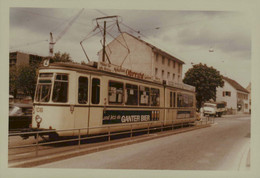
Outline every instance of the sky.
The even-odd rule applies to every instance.
[[[49,33],[52,32],[55,41],[54,52],[69,53],[72,58],[75,62],[87,61],[83,51],[79,43],[90,35],[95,33],[91,31],[95,28],[96,23],[93,19],[98,17],[119,15],[120,29],[135,36],[140,36],[142,40],[146,41],[185,62],[183,69],[183,76],[188,69],[194,64],[202,63],[215,68],[223,75],[235,80],[246,88],[251,80],[251,20],[246,13],[235,11],[187,11],[165,10],[129,10],[89,9],[85,9],[80,13],[82,9],[56,8],[23,8],[10,8],[10,28],[9,45],[10,51],[20,51],[44,56],[48,56],[49,52]],[[91,60],[96,61],[98,60],[97,52],[102,48],[101,43],[102,36],[99,32],[98,34],[85,40],[83,46]],[[120,35],[115,25],[108,31],[108,43],[112,40],[110,35],[115,36]],[[81,13],[72,24],[67,28],[72,19]],[[113,24],[108,22],[108,26]],[[55,40],[60,37],[58,41]],[[65,33],[62,33],[67,29]]]

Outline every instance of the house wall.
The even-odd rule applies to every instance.
[[[165,57],[164,60],[164,64],[163,61],[163,56],[162,56],[158,54],[154,54],[153,63],[154,61],[153,74],[153,75],[163,80],[165,80],[171,82],[182,82],[182,64],[181,64],[177,62],[172,60]],[[162,71],[164,71],[164,75],[162,75]],[[157,75],[156,73],[157,70]]]
[[[106,46],[106,53],[107,53],[112,64],[119,65],[119,66],[123,63],[122,67],[130,69],[134,71],[140,72],[144,73],[148,75],[152,75],[152,62],[153,54],[152,49],[148,46],[128,35],[124,33],[122,33],[122,34],[110,43],[109,43],[107,48]],[[102,49],[99,53],[99,61],[102,61]],[[121,45],[122,44],[126,46],[127,45],[130,51],[130,53],[128,53],[128,49]],[[124,35],[124,38],[121,36]],[[124,42],[126,41],[127,43]]]
[[[217,88],[216,97],[216,101],[219,102],[223,102],[223,101],[227,103],[227,109],[230,110],[232,109],[233,110],[233,114],[240,113],[249,113],[249,98],[248,93],[240,91],[237,90],[224,79],[224,84],[223,88],[219,87]],[[223,92],[226,92],[224,91],[229,91],[231,92],[231,96],[223,96]],[[242,108],[239,112],[238,109],[238,104],[241,104],[242,106]],[[241,94],[243,94],[243,97],[241,97]],[[246,107],[247,104],[247,109]]]
[[[224,84],[223,88],[219,87],[217,88],[216,97],[216,101],[219,102],[223,102],[223,101],[227,103],[227,109],[231,109],[235,111],[236,113],[237,109],[237,90],[232,86],[225,80],[224,79]],[[229,91],[231,92],[231,96],[223,96],[223,91]]]
[[[249,97],[248,93],[243,92],[241,91],[237,91],[238,98],[237,99],[237,103],[242,105],[242,107],[241,111],[238,112],[245,113],[249,113],[249,107],[250,109],[249,102]],[[247,104],[247,108],[246,106]]]
[[[24,65],[28,65],[29,63],[29,55],[24,53],[17,52],[17,59],[16,66]]]
[[[143,42],[138,40],[131,36],[125,33],[123,33],[107,45],[106,49],[106,53],[107,53],[112,64],[120,65],[123,63],[122,67],[130,69],[137,72],[141,72],[151,76],[153,76],[162,80],[168,80],[166,81],[181,83],[182,81],[182,64],[172,60],[164,57],[164,64],[163,61],[163,56],[153,51],[152,48]],[[102,61],[102,50],[98,53],[99,57],[99,61]],[[128,54],[128,49],[121,45],[127,45],[130,50],[130,54]],[[164,71],[164,76],[162,76],[162,71]],[[155,73],[157,68],[157,74]],[[175,74],[174,76],[173,78],[173,74]],[[122,34],[124,37],[123,39]]]

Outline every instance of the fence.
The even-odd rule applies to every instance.
[[[10,146],[9,144],[9,150],[16,149],[32,147],[35,147],[34,151],[35,151],[36,158],[39,154],[39,147],[41,146],[48,145],[52,145],[60,143],[71,142],[73,141],[78,143],[77,144],[78,148],[80,148],[82,144],[81,142],[85,140],[87,141],[88,140],[97,138],[106,137],[108,142],[110,142],[112,137],[125,134],[129,134],[131,140],[135,133],[137,133],[146,132],[143,134],[148,134],[148,135],[153,132],[161,132],[165,130],[173,130],[177,128],[181,128],[195,126],[200,126],[214,123],[214,118],[207,117],[202,120],[194,122],[196,123],[194,124],[181,123],[176,122],[172,122],[172,124],[166,125],[164,125],[164,122],[142,123],[144,127],[140,129],[134,129],[134,126],[139,125],[140,127],[140,123],[135,123],[119,125],[119,126],[115,125],[96,127],[80,128],[74,129],[70,129],[47,131],[24,132],[14,133],[9,134],[9,139],[10,137],[21,136],[32,136],[32,134],[35,138],[35,143],[24,145],[14,146]],[[77,131],[78,134],[72,138],[68,139],[61,140],[57,140],[45,142],[40,143],[40,137],[45,134],[56,133],[66,132],[70,132],[72,131]],[[101,134],[82,136],[81,132],[85,130],[98,129],[102,129],[100,128],[107,130],[107,132]],[[114,132],[110,131],[115,127],[130,127],[130,130],[126,130],[118,132]]]

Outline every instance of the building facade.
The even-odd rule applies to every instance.
[[[126,68],[149,75],[156,79],[161,80],[165,80],[169,84],[182,83],[182,71],[184,62],[177,58],[148,43],[130,34],[126,33],[121,33],[116,39],[109,43],[106,47],[106,53],[104,61],[107,62],[108,58],[112,63],[120,66]],[[103,61],[102,56],[103,58],[103,52],[102,50],[98,52],[99,57],[99,61]]]
[[[28,65],[30,65],[36,63],[40,63],[44,58],[43,56],[39,56],[34,54],[30,54],[16,51],[17,52],[10,52],[9,55],[9,66],[10,68],[14,66]]]
[[[225,102],[229,113],[235,114],[240,113],[249,113],[249,92],[238,83],[234,80],[231,79],[227,77],[223,77],[224,82],[224,86],[222,88],[220,87],[217,88],[216,97],[216,101],[219,102]]]

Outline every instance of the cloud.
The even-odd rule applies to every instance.
[[[86,9],[70,27],[58,42],[54,45],[54,51],[66,52],[70,54],[73,60],[79,62],[86,59],[79,43],[82,40],[87,36],[96,25],[95,18],[110,15],[118,15],[122,17],[122,21],[120,25],[121,30],[133,34],[165,51],[187,63],[184,68],[190,67],[191,62],[197,63],[202,62],[217,67],[222,71],[228,74],[237,73],[235,69],[231,70],[221,63],[223,59],[228,65],[227,61],[239,63],[236,68],[241,68],[240,61],[248,61],[248,63],[243,63],[245,68],[249,69],[251,54],[251,43],[250,22],[246,15],[238,12],[202,11],[188,11],[138,10],[113,10],[103,9],[99,10],[91,9]],[[10,46],[23,46],[15,49],[43,55],[48,55],[48,42],[40,42],[36,44],[31,42],[49,40],[49,33],[53,32],[54,40],[66,28],[68,23],[81,9],[47,8],[10,8]],[[100,32],[94,37],[90,38],[84,42],[84,46],[89,56],[94,60],[97,58],[96,53],[102,48],[100,41],[102,38]],[[113,28],[107,31],[107,42],[112,41],[110,34],[116,37],[119,33],[116,25]],[[244,81],[249,80],[248,75],[240,76]],[[214,54],[208,51],[210,47],[214,47]],[[28,42],[35,45],[26,45]]]
[[[193,25],[193,29],[191,26],[187,26],[180,30],[179,30],[177,39],[179,44],[193,46],[198,46],[210,48],[211,47],[215,48],[216,50],[220,50],[227,53],[243,53],[249,59],[251,57],[247,55],[251,52],[251,44],[250,31],[247,26],[243,26],[245,21],[237,21],[237,17],[232,13],[227,15],[227,13],[223,14],[220,13],[220,15],[215,15],[212,21],[208,21],[197,25]]]

